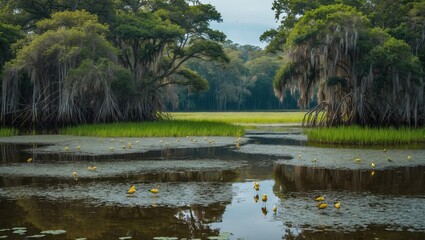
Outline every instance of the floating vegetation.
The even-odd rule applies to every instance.
[[[0,229],[0,232],[9,231],[12,229]]]
[[[45,234],[58,235],[66,233],[66,231],[64,230],[45,230],[47,231],[42,231],[41,234]]]
[[[126,236],[124,237],[119,237],[119,240],[123,240],[132,239],[132,237],[130,236]]]
[[[176,240],[179,238],[175,237],[155,237],[152,239],[157,240]]]

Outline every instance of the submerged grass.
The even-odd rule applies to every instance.
[[[13,128],[0,128],[0,137],[13,136],[18,134],[18,130],[17,130]]]
[[[179,120],[187,120],[202,121],[206,120],[211,121],[217,121],[229,123],[261,123],[265,124],[280,123],[301,123],[306,112],[174,112],[170,113],[172,119]]]
[[[392,145],[417,143],[425,141],[425,128],[416,129],[404,128],[372,128],[356,126],[342,126],[340,127],[324,128],[306,129],[305,131],[309,141],[325,143],[348,144],[368,145],[377,144],[388,144]]]
[[[100,124],[91,124],[83,125],[61,129],[60,132],[62,134],[82,136],[113,137],[172,137],[195,136],[244,136],[244,128],[230,124],[221,122],[207,121],[172,120],[162,120],[160,121],[133,123],[122,123]]]

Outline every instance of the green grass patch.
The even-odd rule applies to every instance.
[[[13,136],[18,134],[18,130],[17,130],[13,128],[0,128],[0,136],[3,137],[9,136]]]
[[[99,124],[91,124],[83,125],[61,129],[60,132],[62,134],[82,136],[111,137],[174,137],[197,136],[244,136],[244,131],[243,127],[221,122],[207,121],[170,120],[162,120],[160,121],[133,123],[121,123]]]
[[[394,129],[396,128],[365,128],[357,126],[340,126],[342,127],[322,128],[306,129],[305,133],[308,137],[309,141],[324,143],[347,144],[369,145],[378,144],[388,144],[392,145],[417,143],[425,141],[425,128],[416,129],[404,128]]]
[[[306,112],[173,112],[169,113],[172,119],[179,120],[207,121],[217,121],[236,124],[241,123],[261,123],[265,124],[280,123],[301,123]]]

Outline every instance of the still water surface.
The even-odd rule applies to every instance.
[[[56,154],[39,154],[35,163],[27,164],[26,159],[32,154],[24,149],[35,146],[3,144],[0,171],[2,175],[0,183],[0,239],[197,239],[400,239],[425,239],[425,170],[423,166],[389,168],[374,171],[368,170],[328,169],[323,167],[286,165],[285,161],[293,157],[277,156],[270,151],[261,154],[242,153],[232,146],[226,147],[191,149],[168,149],[124,156],[82,157],[67,157]],[[301,141],[278,139],[274,136],[257,138],[253,135],[252,146],[271,146],[305,144]],[[327,209],[317,209],[315,197],[324,195],[328,205]],[[134,196],[128,196],[125,191],[133,184],[137,190]],[[147,190],[159,186],[159,194],[152,194]],[[85,167],[97,165],[97,171],[87,171]],[[341,208],[337,209],[332,206],[335,201],[341,201]],[[268,194],[267,203],[261,200],[262,194]],[[78,176],[74,178],[70,173],[78,168]],[[253,188],[255,181],[261,185],[258,191]],[[274,205],[278,211],[272,211]]]

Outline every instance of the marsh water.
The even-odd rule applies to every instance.
[[[267,132],[247,134],[249,140],[238,150],[234,145],[175,149],[171,146],[158,150],[133,154],[96,156],[72,155],[61,153],[33,153],[35,149],[43,146],[35,144],[1,144],[0,179],[0,239],[240,239],[425,239],[425,183],[424,150],[418,149],[413,150],[407,149],[394,150],[393,160],[386,157],[382,161],[375,156],[375,162],[384,166],[373,169],[356,163],[342,167],[327,161],[331,154],[359,156],[363,154],[380,154],[381,150],[369,150],[350,148],[323,148],[319,151],[309,146],[303,138]],[[397,164],[396,154],[404,155],[414,153],[413,164],[403,165]],[[308,155],[310,150],[318,160],[307,161],[303,164],[292,164],[295,158]],[[316,196],[324,196],[328,207],[324,209],[317,208]],[[137,193],[128,196],[127,191],[134,184]],[[159,188],[159,194],[148,192],[152,188]],[[333,207],[335,201],[340,201],[341,205],[339,209]],[[253,187],[256,181],[261,185],[257,192]],[[261,199],[265,193],[269,197],[265,203]],[[96,170],[87,170],[88,166],[96,166]],[[34,158],[31,163],[26,162],[29,157]]]

